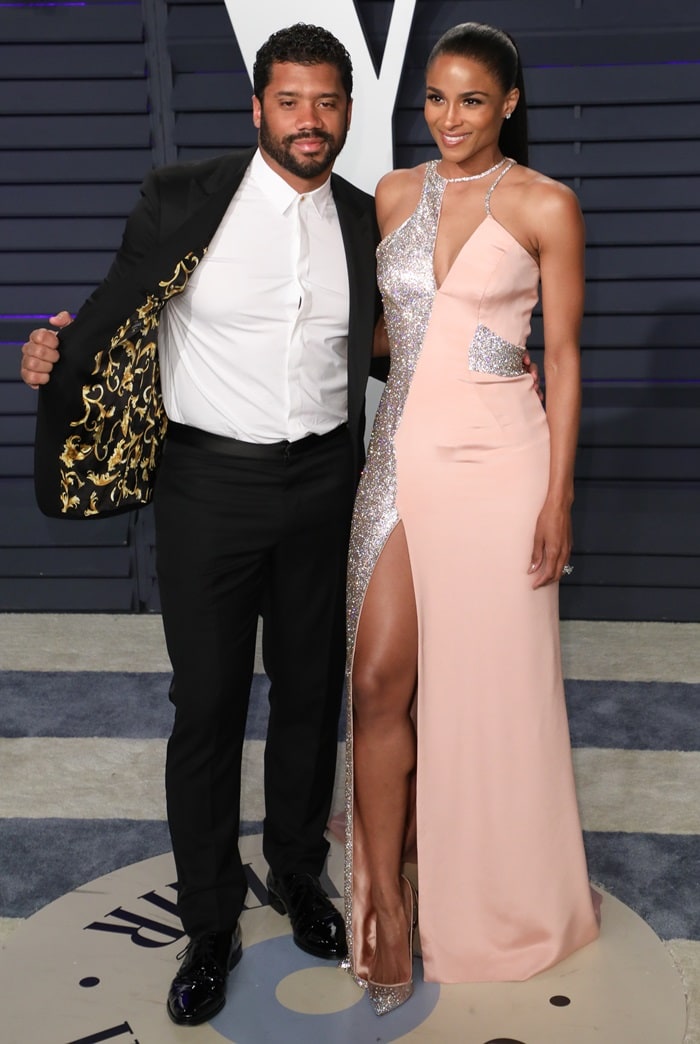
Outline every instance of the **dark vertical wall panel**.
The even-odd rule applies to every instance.
[[[90,0],[81,4],[20,4],[0,6],[0,383],[0,610],[132,610],[137,608],[134,521],[128,517],[83,524],[46,520],[35,507],[31,477],[35,394],[18,381],[18,350],[28,331],[62,308],[75,312],[105,271],[120,238],[123,221],[136,199],[139,181],[152,162],[148,81],[144,53],[143,13],[140,2],[101,3]]]
[[[700,14],[693,0],[620,0],[615,4],[602,0],[418,0],[395,117],[396,163],[412,165],[436,153],[422,121],[422,68],[430,46],[445,28],[464,19],[491,21],[512,31],[521,45],[529,100],[533,166],[570,184],[580,197],[587,223],[587,313],[583,330],[584,406],[578,463],[575,572],[561,592],[565,617],[700,620],[700,411],[700,145]],[[33,507],[30,478],[34,396],[16,381],[17,346],[36,317],[60,307],[75,309],[103,272],[148,163],[202,157],[254,142],[248,77],[222,0],[145,0],[141,3],[92,3],[0,8],[0,378],[0,487],[5,521],[0,526],[0,608],[155,608],[150,513],[122,522],[70,526],[49,526]],[[355,0],[371,46],[379,61],[392,6],[388,0]],[[541,350],[541,324],[536,320],[531,345]]]

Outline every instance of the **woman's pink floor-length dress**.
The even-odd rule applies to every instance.
[[[492,191],[513,164],[507,163],[486,193],[484,219],[461,250],[440,289],[434,281],[433,256],[443,194],[448,185],[431,162],[427,166],[421,199],[410,219],[383,239],[378,250],[378,273],[391,349],[391,370],[377,415],[355,507],[349,559],[348,658],[350,672],[363,600],[384,544],[399,521],[405,529],[418,612],[417,762],[415,819],[421,944],[425,979],[441,983],[522,980],[552,965],[599,935],[589,884],[574,786],[560,659],[557,584],[534,590],[528,571],[536,519],[544,500],[548,481],[549,435],[545,414],[521,359],[538,293],[539,273],[535,260],[491,214]],[[346,910],[351,970],[360,982],[367,979],[373,952],[373,922],[361,816],[353,798],[352,691],[348,683]]]

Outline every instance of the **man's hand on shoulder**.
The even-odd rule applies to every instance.
[[[22,346],[22,357],[20,374],[22,379],[29,387],[36,389],[40,386],[48,383],[54,366],[59,359],[58,340],[57,334],[54,330],[43,328],[31,331],[28,341]],[[58,330],[67,326],[73,321],[71,315],[66,311],[62,311],[53,316],[49,317],[49,322]]]

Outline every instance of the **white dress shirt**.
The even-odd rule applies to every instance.
[[[169,419],[215,433],[259,444],[326,433],[347,420],[347,341],[349,310],[349,289],[345,249],[329,179],[318,189],[301,196],[272,169],[257,151],[209,247],[183,294],[172,298],[164,308],[159,331],[159,352],[164,406]]]

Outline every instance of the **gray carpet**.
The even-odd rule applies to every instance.
[[[1,712],[1,737],[88,737],[162,739],[168,735],[173,711],[168,700],[169,674],[140,672],[0,671]],[[161,820],[0,818],[0,917],[23,918],[70,890],[113,869],[169,850],[167,825]],[[592,879],[641,914],[663,939],[700,940],[700,839],[697,835],[651,834],[588,831],[585,837]],[[700,751],[700,684],[568,680],[566,687],[573,747],[621,748],[628,750]],[[267,717],[267,679],[257,674],[252,687],[247,739],[264,739]],[[259,833],[262,824],[251,821],[242,826],[245,833]],[[2,785],[12,787],[12,780],[5,779]]]
[[[73,736],[158,738],[168,736],[173,712],[168,699],[170,674],[158,672],[32,671],[0,671],[0,692],[2,696],[1,736]],[[700,751],[700,685],[665,682],[640,682],[573,680],[566,681],[566,695],[573,746],[650,750]],[[246,734],[249,739],[264,739],[267,722],[267,695],[269,684],[264,675],[254,675]],[[345,734],[341,722],[339,739]]]

